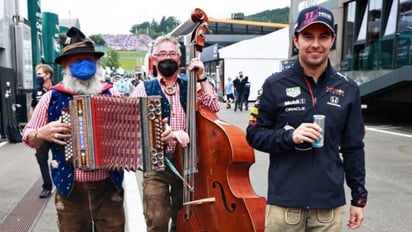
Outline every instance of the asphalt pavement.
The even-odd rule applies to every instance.
[[[362,227],[355,231],[362,232],[412,232],[412,222],[409,215],[412,205],[411,197],[412,193],[412,134],[410,129],[383,123],[375,123],[367,126],[365,141],[366,146],[367,186],[369,193],[369,199],[365,211],[365,220]],[[32,149],[28,148],[21,143],[11,144],[6,141],[1,141],[0,149],[0,232],[30,231],[39,232],[58,232],[54,204],[54,193],[49,199],[39,199],[38,195],[41,189],[41,181],[40,172]],[[141,173],[128,172],[125,179],[125,207],[127,218],[127,226],[126,231],[145,231],[145,228],[141,204]],[[266,196],[267,182],[268,155],[255,150],[256,162],[250,167],[250,176],[253,187],[257,195]],[[222,108],[218,115],[221,120],[231,123],[245,130],[249,113],[248,111],[236,112],[231,109],[226,109],[222,103]],[[345,221],[349,218],[346,212]],[[348,192],[347,197],[349,202],[350,195]]]

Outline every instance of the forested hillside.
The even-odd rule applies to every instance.
[[[136,24],[132,26],[130,32],[134,34],[146,34],[153,38],[155,38],[160,35],[166,34],[170,32],[178,25],[183,22],[176,21],[178,20],[172,16],[165,16],[158,22],[154,21],[150,22],[145,22],[140,24]],[[246,16],[242,17],[244,20],[248,20],[264,22],[283,23],[288,23],[289,19],[289,7],[287,7],[278,9],[268,10],[251,15]],[[243,16],[243,13],[239,13],[242,15]]]
[[[265,22],[282,23],[289,23],[289,7],[285,7],[285,8],[271,10],[267,10],[253,15],[245,16],[245,19],[248,20]]]

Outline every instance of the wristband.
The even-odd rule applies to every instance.
[[[206,77],[202,79],[198,79],[197,82],[203,82],[207,80],[207,77]]]

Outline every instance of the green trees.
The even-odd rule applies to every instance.
[[[106,43],[104,39],[101,35],[102,34],[98,34],[94,35],[91,35],[89,38],[94,41],[95,45],[101,47],[107,46],[106,45]]]
[[[143,23],[139,24],[135,24],[131,27],[130,32],[134,34],[146,34],[153,38],[166,34],[170,32],[180,24],[180,23],[176,18],[176,17],[171,16],[167,17],[163,16],[158,24],[154,19],[150,22],[147,21]]]
[[[282,23],[289,23],[289,6],[284,8],[269,10],[267,10],[259,13],[247,16],[245,16],[245,20],[259,21],[262,22]]]
[[[102,63],[103,67],[109,67],[112,72],[114,72],[120,67],[119,60],[119,56],[118,52],[112,49],[108,49],[107,51],[106,49],[105,55],[102,60]]]
[[[159,22],[156,22],[153,18],[151,22],[147,21],[140,24],[135,24],[131,27],[130,32],[134,34],[146,34],[154,38],[159,37],[157,36],[167,34],[175,28],[181,23],[176,17],[172,16],[167,17],[163,16]],[[289,19],[289,6],[284,8],[278,9],[268,10],[248,16],[244,16],[244,20],[258,21],[265,22],[284,23],[288,23]]]

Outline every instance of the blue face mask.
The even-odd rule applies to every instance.
[[[36,84],[38,87],[42,87],[44,82],[44,81],[43,77],[39,76],[36,76]]]
[[[90,60],[84,59],[77,62],[70,64],[70,71],[73,76],[78,79],[83,80],[88,80],[92,78],[96,72],[97,67],[96,66],[96,62]]]

